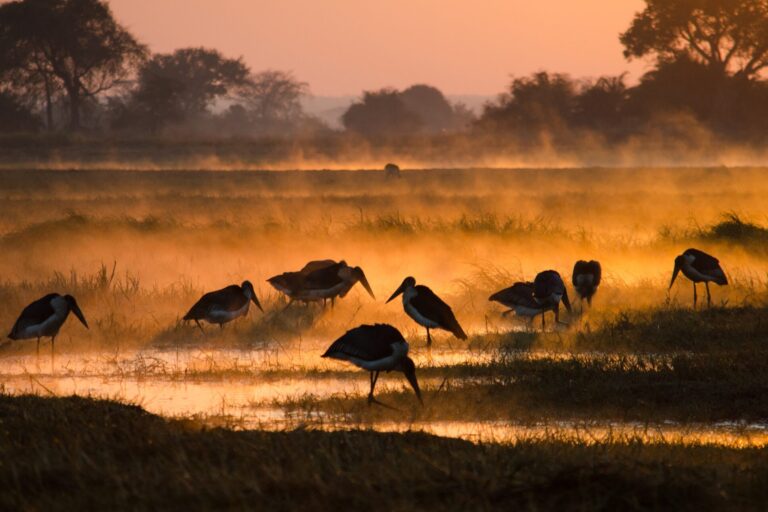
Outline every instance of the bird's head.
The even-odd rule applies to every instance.
[[[386,302],[388,303],[404,292],[406,290],[415,286],[416,285],[416,281],[414,277],[409,276],[405,278],[400,286],[390,297]]]
[[[682,255],[680,255],[675,258],[673,272],[669,287],[670,290],[674,283],[676,278],[682,267],[685,262],[685,257]]]
[[[423,402],[418,382],[416,376],[416,370],[415,365],[412,359],[406,356],[401,361],[399,368],[403,373],[408,381],[412,387],[420,403],[423,405]]]
[[[263,309],[259,302],[257,297],[253,286],[251,282],[245,279],[241,285],[241,287],[248,298],[263,312]]]
[[[360,282],[372,298],[375,300],[375,296],[362,268],[358,266],[352,269],[352,275],[355,280]]]
[[[74,313],[81,323],[87,328],[89,328],[88,324],[77,302],[73,296],[69,295],[65,295],[64,298],[67,304],[69,310]]]

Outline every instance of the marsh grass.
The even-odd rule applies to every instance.
[[[638,510],[686,510],[719,509],[762,510],[768,495],[764,484],[768,476],[766,449],[737,449],[615,438],[589,444],[575,443],[553,436],[543,439],[519,441],[511,445],[478,444],[417,433],[393,434],[356,430],[330,433],[310,430],[269,432],[202,429],[193,421],[166,421],[134,406],[77,398],[4,397],[0,395],[0,483],[0,505],[6,509],[72,510],[83,509],[139,510],[165,508],[203,509],[220,508],[288,510],[371,509],[508,510],[514,508],[538,510],[582,510],[632,508]]]
[[[708,422],[737,420],[764,421],[768,416],[768,399],[765,392],[768,387],[768,352],[707,355],[648,356],[599,354],[547,356],[505,355],[487,364],[461,365],[446,369],[427,369],[419,373],[420,377],[443,378],[439,385],[425,386],[423,391],[426,408],[417,407],[413,393],[398,373],[383,379],[377,398],[411,414],[420,421],[476,419],[481,420],[534,421],[580,418],[584,419],[597,418],[622,421],[655,421]],[[292,413],[306,413],[308,418],[319,412],[328,416],[361,421],[365,418],[397,418],[401,413],[368,406],[365,397],[341,394],[325,398],[310,395],[277,399],[270,405],[282,407]]]

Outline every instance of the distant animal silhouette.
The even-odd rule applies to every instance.
[[[693,306],[696,307],[697,301],[697,293],[696,284],[700,282],[704,282],[706,287],[707,297],[707,307],[711,306],[711,298],[709,286],[709,282],[713,282],[721,286],[728,284],[728,280],[720,264],[718,259],[698,249],[690,248],[675,258],[673,273],[669,288],[671,289],[677,276],[680,271],[693,283]]]
[[[387,163],[384,168],[386,178],[401,178],[401,171],[399,166],[393,163]]]

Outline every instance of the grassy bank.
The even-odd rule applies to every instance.
[[[768,459],[763,449],[736,450],[716,447],[612,441],[586,446],[552,439],[517,443],[513,446],[479,445],[416,433],[386,434],[362,431],[337,432],[297,431],[274,433],[200,429],[188,422],[168,422],[132,406],[77,398],[50,399],[0,396],[0,507],[6,509],[204,509],[217,508],[326,510],[330,508],[387,510],[436,509],[469,509],[586,510],[627,508],[631,510],[675,510],[728,509],[761,510],[768,496]]]

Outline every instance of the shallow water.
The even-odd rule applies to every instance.
[[[681,424],[672,422],[661,423],[560,421],[541,423],[511,423],[504,421],[398,421],[384,420],[356,422],[327,417],[320,413],[312,413],[312,420],[285,411],[278,402],[310,396],[315,400],[342,394],[348,397],[364,397],[368,391],[368,375],[342,363],[319,358],[321,346],[306,342],[303,347],[272,350],[199,349],[185,350],[145,350],[120,354],[59,354],[52,361],[49,355],[17,355],[0,358],[0,385],[7,394],[74,395],[113,399],[142,406],[150,412],[170,417],[192,417],[212,425],[278,430],[304,427],[331,430],[350,428],[369,428],[380,431],[419,431],[478,442],[511,443],[520,440],[553,438],[588,443],[612,439],[676,442],[686,444],[715,444],[735,447],[768,446],[768,423]],[[490,361],[491,354],[474,350],[442,349],[430,352],[422,350],[413,355],[418,366],[446,366],[459,363],[481,363]],[[382,376],[377,390],[406,389],[407,383],[398,375]],[[422,377],[422,388],[435,389],[441,385],[442,377]],[[511,353],[509,357],[558,358],[555,353]]]

